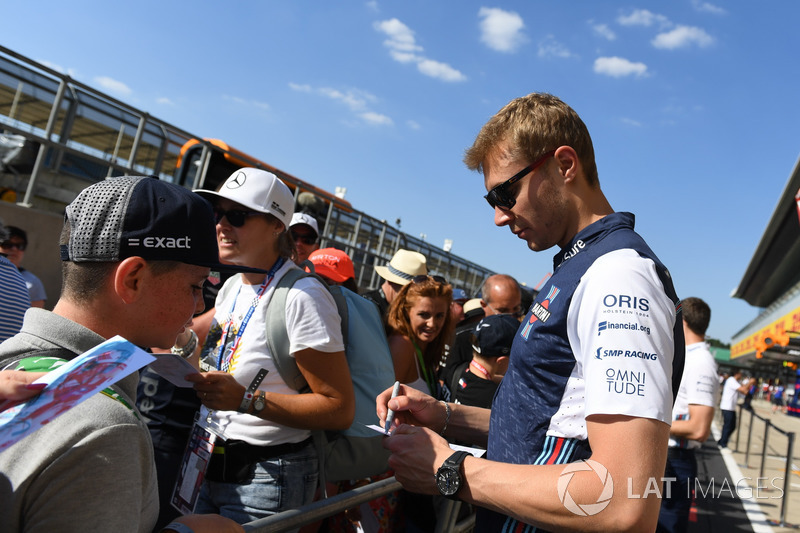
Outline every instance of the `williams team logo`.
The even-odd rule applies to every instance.
[[[574,514],[581,516],[592,516],[598,514],[608,506],[613,495],[614,486],[612,477],[604,466],[598,462],[588,459],[581,462],[568,464],[564,469],[560,475],[557,485],[558,496],[564,507]],[[595,503],[581,504],[575,502],[567,489],[575,473],[580,471],[594,471],[602,485],[603,489]]]
[[[551,314],[548,310],[551,303],[557,296],[560,292],[559,288],[553,285],[550,289],[545,299],[541,302],[536,302],[531,311],[531,315],[527,323],[520,334],[526,340],[527,340],[534,323],[538,320],[545,322],[548,320]]]

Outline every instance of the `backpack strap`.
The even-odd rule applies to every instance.
[[[453,373],[449,384],[450,390],[450,401],[455,403],[456,394],[459,385],[459,381],[465,370],[470,365],[471,359],[460,364],[455,368]]]
[[[298,280],[310,275],[299,268],[291,268],[281,279],[275,287],[274,292],[267,307],[266,318],[266,333],[267,343],[275,365],[284,382],[292,389],[301,392],[309,392],[308,384],[300,372],[295,361],[291,358],[289,348],[290,348],[286,322],[286,302],[289,290]]]
[[[346,339],[348,319],[346,298],[339,287],[331,287],[315,273],[313,264],[306,260],[302,265],[310,269],[310,273],[300,268],[291,268],[278,282],[267,308],[265,323],[267,343],[275,365],[281,377],[290,388],[302,393],[312,392],[307,382],[297,366],[296,362],[290,355],[290,346],[286,322],[286,302],[289,290],[300,279],[308,277],[314,277],[327,288],[333,297],[342,322],[342,334],[346,347]],[[318,453],[319,467],[319,487],[323,498],[327,498],[325,471],[325,446],[327,441],[324,430],[312,430],[312,436]]]

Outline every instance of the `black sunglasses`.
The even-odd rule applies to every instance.
[[[443,284],[449,284],[444,277],[436,275],[420,275],[413,277],[411,281],[414,283],[423,283],[431,280],[438,283]]]
[[[492,208],[499,207],[505,209],[510,209],[516,204],[516,195],[509,190],[512,185],[531,173],[544,163],[550,157],[554,155],[555,149],[546,153],[541,157],[504,182],[492,188],[484,197]]]
[[[219,223],[224,216],[233,227],[242,227],[248,217],[260,214],[262,214],[255,211],[237,209],[223,210],[219,208],[215,208],[214,211],[215,222]]]
[[[25,251],[26,247],[25,243],[14,242],[10,241],[7,241],[0,243],[0,247],[9,249],[14,248],[15,248],[21,251]]]
[[[299,234],[292,231],[292,237],[295,242],[299,241],[307,245],[314,245],[317,241],[317,237],[312,236],[307,234]]]

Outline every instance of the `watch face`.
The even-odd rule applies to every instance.
[[[265,406],[265,402],[263,397],[262,396],[258,396],[255,401],[254,404],[254,410],[256,413],[261,411]]]
[[[461,480],[458,467],[443,467],[438,470],[436,478],[437,487],[441,494],[445,496],[451,496],[457,493],[461,484]]]

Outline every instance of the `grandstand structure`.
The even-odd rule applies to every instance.
[[[181,129],[0,45],[0,200],[41,211],[62,214],[65,206],[85,187],[107,177],[125,175],[152,175],[188,188],[214,189],[236,168],[251,166],[271,171],[280,177],[294,192],[296,201],[313,194],[321,210],[321,247],[341,248],[353,258],[358,285],[363,289],[373,289],[382,283],[372,267],[388,263],[395,251],[400,248],[418,251],[426,256],[430,273],[443,276],[455,286],[465,289],[469,295],[477,295],[484,279],[493,271],[401,231],[383,220],[370,216],[339,197],[228,145],[224,141],[206,138]]]

